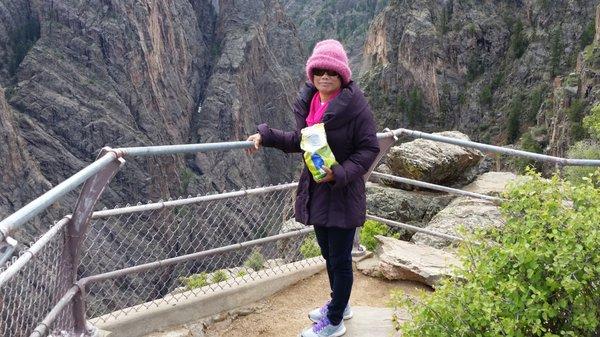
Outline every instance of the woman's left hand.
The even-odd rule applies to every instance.
[[[336,180],[335,179],[333,171],[329,168],[325,166],[323,166],[324,171],[325,169],[326,174],[327,175],[323,178],[317,181],[317,183],[324,183],[332,181]]]

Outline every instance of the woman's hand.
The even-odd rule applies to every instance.
[[[254,147],[249,148],[245,149],[246,153],[250,155],[256,153],[261,145],[262,141],[261,137],[259,133],[257,133],[248,137],[247,141],[251,141],[254,143]]]
[[[327,175],[323,178],[317,181],[317,183],[324,183],[332,181],[336,180],[335,179],[333,171],[329,168],[325,166],[323,166],[324,171],[325,169],[326,174]]]

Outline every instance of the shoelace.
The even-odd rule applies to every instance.
[[[322,330],[327,326],[331,324],[328,318],[326,317],[325,317],[319,321],[313,328],[314,333],[318,333]]]
[[[325,305],[321,307],[320,312],[322,314],[326,314],[328,310],[328,306],[330,303],[330,301],[328,301]]]

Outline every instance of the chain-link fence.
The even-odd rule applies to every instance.
[[[293,196],[296,184],[286,184],[264,189],[259,188],[246,192],[228,195],[214,195],[127,207],[99,212],[92,221],[84,246],[84,253],[80,269],[81,278],[153,262],[261,239],[304,228],[293,220]],[[275,272],[288,263],[317,255],[318,251],[315,241],[303,236],[285,239],[183,262],[164,268],[127,275],[92,284],[87,288],[88,304],[87,311],[88,317],[96,317],[115,312],[111,315],[125,315],[131,310],[143,310],[144,304],[133,309],[117,310],[160,299],[168,303],[182,297],[169,296],[176,292],[191,291],[191,293],[212,291],[230,283],[244,282],[250,277],[259,277],[256,271],[266,269]]]
[[[9,336],[14,337],[29,336],[35,328],[51,310],[63,294],[65,285],[70,286],[71,282],[63,279],[65,274],[62,269],[64,265],[62,259],[65,248],[65,220],[54,225],[49,234],[44,236],[49,240],[43,245],[39,244],[35,247],[28,247],[20,252],[19,257],[15,257],[6,265],[0,269],[0,274],[13,273],[7,284],[1,287],[0,298],[0,336]],[[69,312],[65,312],[59,316],[53,325],[57,328],[72,326],[71,320],[72,316]],[[21,263],[24,259],[31,258],[27,263]]]

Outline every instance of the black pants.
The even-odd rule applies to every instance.
[[[343,312],[348,303],[352,288],[353,281],[352,258],[351,254],[355,232],[356,229],[329,228],[317,226],[314,226],[317,241],[320,247],[322,255],[326,261],[327,270],[331,291],[331,301],[328,308],[328,317],[332,324],[337,325],[343,320]]]

